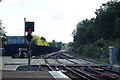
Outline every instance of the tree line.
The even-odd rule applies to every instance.
[[[5,32],[6,34],[5,28],[6,27],[2,26],[2,20],[0,20],[0,42],[1,44],[0,45],[4,44],[2,45],[6,44],[6,40],[5,35],[6,37]]]
[[[100,6],[100,8],[96,10],[95,15],[96,13],[96,17],[95,18],[87,19],[84,20],[79,22],[77,25],[75,31],[74,29],[72,33],[73,35],[73,40],[74,38],[73,43],[74,49],[72,50],[79,54],[86,56],[93,57],[99,57],[101,56],[108,57],[109,50],[108,49],[109,46],[115,46],[117,51],[117,59],[120,60],[120,30],[120,1],[116,1],[116,0],[114,1],[109,1],[106,3],[102,4],[102,6]]]
[[[65,49],[67,44],[66,43],[58,42],[57,42],[54,40],[51,42],[46,41],[46,38],[37,36],[38,35],[32,35],[33,37],[32,41],[31,39],[31,44],[34,45],[47,46],[54,47],[62,49],[63,47]]]
[[[36,35],[32,35],[33,37],[32,41],[31,39],[31,44],[34,45],[47,46],[49,46],[49,44],[44,37],[40,37]]]

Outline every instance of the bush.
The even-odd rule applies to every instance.
[[[94,44],[99,47],[104,47],[105,45],[105,40],[101,39],[99,40],[97,40]]]
[[[98,57],[98,54],[96,54],[97,50],[96,45],[92,44],[85,44],[87,45],[82,45],[77,49],[79,54],[83,56],[92,57]]]
[[[82,56],[88,57],[91,58],[98,58],[105,57],[103,58],[107,60],[105,61],[108,61],[109,55],[109,46],[115,46],[116,50],[117,61],[119,62],[120,60],[120,40],[110,40],[112,41],[108,40],[110,41],[101,39],[99,40],[96,41],[96,42],[83,45],[81,45],[73,50],[77,51],[75,52]]]
[[[85,56],[92,57],[93,57],[95,53],[94,54],[95,50],[94,44],[88,44],[86,45],[85,45],[83,50],[85,55]]]
[[[120,40],[118,41],[117,42],[116,47],[116,51],[117,61],[120,61]]]

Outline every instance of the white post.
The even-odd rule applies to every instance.
[[[114,46],[110,46],[109,49],[109,53],[110,51],[109,56],[109,62],[111,65],[111,69],[113,69],[113,65],[116,61],[116,50]]]
[[[110,64],[114,64],[116,61],[116,50],[114,46],[110,46],[109,49],[109,53],[110,51],[109,56],[109,62]]]

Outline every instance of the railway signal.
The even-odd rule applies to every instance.
[[[25,22],[25,32],[31,33],[34,32],[34,22]]]
[[[30,69],[30,62],[31,52],[32,50],[31,49],[30,42],[32,38],[33,38],[31,34],[32,34],[33,31],[34,33],[34,22],[25,22],[25,32],[27,32],[28,33],[26,37],[27,39],[29,48],[28,49],[28,61],[29,71]]]
[[[34,22],[25,22],[25,32],[27,32],[28,33],[26,37],[27,37],[27,39],[29,42],[29,44],[32,38],[32,34],[31,36],[32,32],[34,32]]]

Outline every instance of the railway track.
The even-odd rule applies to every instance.
[[[77,75],[78,77],[77,78],[86,80],[92,80],[90,79],[94,80],[98,80],[92,77],[93,76],[88,76],[84,73],[80,74],[82,73],[78,72],[75,70],[68,67],[62,63],[57,59],[57,55],[56,57],[56,62],[57,62],[63,65],[64,68],[69,71],[73,73],[73,75]],[[83,76],[83,74],[84,74],[84,75]],[[69,76],[69,75],[68,74],[68,76]],[[76,79],[76,78],[75,78],[75,79]]]
[[[49,58],[49,56],[45,56],[45,58],[44,56],[45,62],[49,69],[49,71],[54,71],[54,70],[50,65],[47,59]]]
[[[88,67],[84,67],[84,70],[88,72],[89,71],[90,73],[92,72],[96,74],[98,74],[97,76],[96,75],[93,75],[93,76],[96,76],[98,78],[99,76],[103,78],[106,80],[106,79],[110,79],[110,80],[117,80],[120,79],[119,75],[120,76],[120,73],[119,72],[114,71],[104,67],[99,66],[97,64],[94,64],[93,62],[91,66],[88,66]],[[79,73],[80,69],[79,70],[78,69],[74,69],[79,72]],[[95,67],[92,67],[92,65],[95,65]],[[89,64],[91,64],[88,62]],[[75,63],[74,61],[73,62]],[[77,63],[76,63],[77,64]],[[90,70],[90,71],[89,70]]]
[[[47,60],[48,59],[50,58],[55,59],[56,62],[62,65],[62,70],[61,67],[57,66],[58,67],[54,66],[56,69],[57,70],[61,70],[62,72],[68,76],[73,79],[80,78],[78,79],[91,80],[107,80],[105,79],[112,80],[118,80],[120,79],[119,75],[120,77],[120,73],[115,71],[112,71],[108,69],[101,67],[96,64],[92,63],[92,65],[90,62],[83,60],[74,58],[74,57],[68,55],[61,52],[60,53],[52,55],[48,55],[50,56],[46,58],[45,61],[49,67],[50,67],[50,66]],[[59,59],[64,59],[68,60],[68,61],[73,63],[79,67],[69,67],[63,63],[58,60]],[[88,66],[82,65],[72,60],[69,59],[74,59],[80,61],[80,60],[88,63],[90,66]],[[54,70],[56,70],[52,68],[54,67],[49,68],[52,70]],[[72,78],[71,76],[72,74]]]
[[[68,67],[62,63],[58,60],[58,57],[61,58],[58,54],[54,56],[54,57],[57,63],[58,62],[60,64],[62,64],[62,69],[63,67],[65,71],[66,70],[67,73],[71,73],[72,77],[68,74],[66,75],[68,76],[72,79],[76,79],[74,80],[78,79],[87,80],[97,80],[97,79],[91,76],[87,75],[86,74],[82,72],[82,73]],[[48,63],[47,59],[45,59],[47,64],[48,64]],[[58,68],[57,66],[57,70],[61,70]],[[52,70],[53,70],[53,69],[52,68]]]

